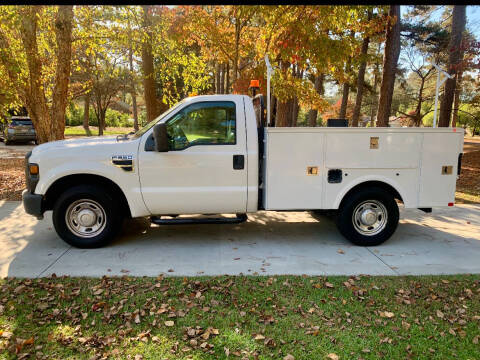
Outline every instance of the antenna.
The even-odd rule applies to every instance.
[[[452,79],[454,76],[449,74],[444,70],[439,67],[436,63],[432,63],[432,67],[433,65],[437,70],[436,92],[435,97],[435,104],[434,113],[433,124],[433,128],[436,128],[437,112],[438,104],[438,100],[439,90],[440,88],[448,78]],[[440,75],[442,72],[445,76],[441,81],[440,79]]]

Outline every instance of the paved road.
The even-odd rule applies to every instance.
[[[332,221],[325,217],[313,218],[309,213],[295,212],[263,212],[249,216],[249,222],[237,225],[210,225],[156,226],[146,227],[144,221],[131,221],[125,225],[122,237],[106,248],[89,250],[83,250],[70,247],[57,237],[52,225],[51,212],[47,212],[44,220],[39,221],[25,214],[21,203],[0,201],[0,276],[31,277],[58,275],[86,276],[119,275],[155,276],[161,273],[177,276],[233,274],[307,274],[311,275],[356,274],[388,275],[417,274],[480,273],[480,205],[465,205],[443,210],[434,210],[433,214],[425,214],[418,210],[401,210],[401,223],[395,235],[386,243],[378,247],[366,248],[353,246],[339,235]]]
[[[36,146],[31,142],[25,144],[23,143],[8,145],[7,147],[3,141],[1,142],[0,143],[0,159],[15,158],[24,158],[26,153],[31,150]]]

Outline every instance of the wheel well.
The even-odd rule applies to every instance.
[[[363,189],[366,188],[376,187],[381,188],[388,192],[396,199],[402,202],[403,204],[403,199],[399,193],[395,188],[388,184],[384,182],[380,181],[368,181],[359,184],[355,186],[351,189],[344,195],[342,199],[339,207],[341,207],[343,203],[351,194]]]
[[[119,200],[124,214],[131,217],[130,209],[126,198],[123,192],[119,186],[111,180],[102,176],[90,174],[73,174],[61,178],[55,181],[48,189],[44,197],[45,201],[45,210],[52,210],[56,199],[66,190],[71,187],[78,185],[84,185],[88,184],[102,187],[106,191],[110,193],[114,198]]]

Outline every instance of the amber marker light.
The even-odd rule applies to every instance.
[[[257,88],[261,87],[259,85],[259,80],[252,80],[251,79],[249,88]]]
[[[39,168],[37,164],[29,164],[29,171],[31,175],[38,175],[39,173]]]

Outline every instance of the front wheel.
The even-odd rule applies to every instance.
[[[120,228],[123,219],[118,204],[115,204],[114,198],[104,189],[95,186],[87,185],[81,185],[70,188],[63,193],[56,202],[53,209],[53,223],[58,234],[64,241],[73,246],[80,248],[96,248],[106,245],[117,233]]]
[[[381,244],[391,237],[397,227],[399,219],[399,211],[398,206],[393,196],[385,190],[381,188],[372,187],[358,191],[344,200],[341,205],[337,215],[337,225],[341,233],[354,244],[362,246],[375,246]]]

